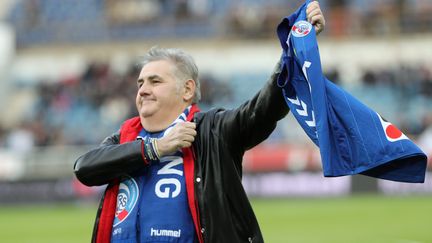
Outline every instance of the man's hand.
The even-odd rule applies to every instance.
[[[182,148],[190,147],[195,138],[196,134],[196,124],[191,122],[179,122],[171,128],[171,130],[166,133],[162,138],[156,140],[158,150],[160,158],[161,156],[169,155]]]
[[[319,5],[318,1],[312,1],[307,7],[306,12],[307,16],[307,20],[315,27],[315,30],[317,35],[324,29],[325,25],[325,20]]]

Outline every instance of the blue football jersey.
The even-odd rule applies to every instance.
[[[427,162],[427,157],[416,145],[395,126],[381,117],[378,113],[369,108],[347,92],[324,77],[321,67],[319,51],[314,28],[306,19],[306,8],[310,1],[306,1],[296,12],[282,20],[277,29],[278,36],[283,50],[283,68],[278,80],[278,84],[282,89],[286,102],[298,122],[312,141],[319,146],[324,174],[327,177],[357,174],[362,174],[378,178],[396,181],[417,183],[424,182]]]

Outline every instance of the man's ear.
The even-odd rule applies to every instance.
[[[194,80],[190,79],[188,79],[187,81],[186,79],[184,86],[184,90],[183,97],[184,101],[188,102],[192,100],[193,99],[195,94],[196,84]]]

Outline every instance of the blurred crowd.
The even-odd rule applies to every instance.
[[[362,90],[358,95],[381,110],[392,114],[390,121],[394,121],[404,132],[416,138],[422,134],[428,127],[432,127],[432,69],[427,66],[416,66],[400,65],[396,67],[381,69],[365,69],[361,78]]]
[[[118,1],[114,0],[105,0],[104,7],[105,16],[110,25],[146,24],[163,21],[167,20],[177,22],[195,20],[203,20],[214,14],[214,10],[213,6],[217,2],[212,0],[149,0],[145,1],[129,0]]]
[[[432,1],[428,0],[330,0],[324,11],[327,15],[328,25],[327,34],[333,36],[342,36],[353,35],[357,36],[372,35],[380,36],[387,35],[391,36],[407,34],[432,32]]]
[[[35,99],[30,103],[21,123],[17,124],[17,128],[8,133],[6,139],[6,145],[12,148],[22,148],[27,149],[30,144],[34,146],[83,144],[94,143],[98,132],[102,132],[99,127],[112,127],[111,123],[116,123],[117,120],[132,114],[131,104],[133,106],[134,97],[129,95],[134,87],[135,75],[133,68],[123,76],[119,76],[112,72],[107,64],[91,63],[82,75],[52,82],[41,80],[34,87],[29,88],[35,92]],[[131,82],[131,85],[124,85]]]
[[[83,1],[65,0],[61,1],[49,0],[27,0],[25,1],[15,1],[6,19],[15,29],[19,46],[26,46],[34,44],[44,44],[60,42],[76,43],[106,40],[133,40],[145,38],[191,38],[225,37],[230,36],[244,38],[275,38],[275,28],[284,16],[289,15],[305,1],[279,0],[244,0],[240,1],[214,0],[93,0]],[[407,34],[432,32],[432,0],[319,0],[326,17],[328,29],[322,34],[334,37],[384,35],[390,36]]]

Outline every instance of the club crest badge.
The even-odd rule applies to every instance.
[[[134,208],[138,200],[139,194],[139,190],[138,185],[133,178],[129,177],[121,182],[119,186],[119,191],[117,197],[117,202],[115,216],[113,226],[116,226],[123,222],[130,214]]]
[[[293,36],[298,37],[303,37],[307,35],[311,32],[312,26],[309,22],[305,21],[302,20],[295,23],[292,27],[291,32]]]

